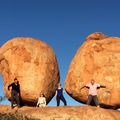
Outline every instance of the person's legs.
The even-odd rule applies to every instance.
[[[42,107],[42,105],[40,103],[38,107]]]
[[[95,96],[93,96],[93,100],[94,100],[96,106],[99,107],[99,103],[97,95]]]
[[[61,99],[64,104],[65,107],[67,104],[66,100],[65,100],[64,96],[61,96]]]
[[[16,97],[16,101],[19,108],[20,106],[20,100],[18,94]]]
[[[59,106],[60,102],[60,97],[57,96],[56,98],[57,102],[57,106]]]
[[[45,107],[46,105],[47,104],[42,104],[42,107]]]
[[[18,107],[20,107],[20,100],[19,96],[17,92],[15,92],[15,100]]]
[[[11,91],[11,106],[12,110],[14,107],[13,107],[15,100],[14,91]]]
[[[88,96],[87,105],[90,105],[91,102],[93,97],[94,96],[90,95]]]

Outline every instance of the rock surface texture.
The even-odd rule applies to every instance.
[[[35,105],[39,96],[39,95],[42,91],[45,95],[47,99],[47,103],[50,101],[53,96],[55,92],[55,90],[59,81],[59,74],[58,65],[55,54],[52,48],[47,44],[39,40],[32,38],[15,38],[11,40],[10,40],[6,43],[0,48],[0,71],[2,74],[4,82],[4,90],[6,95],[10,100],[10,93],[7,88],[9,84],[13,82],[15,77],[19,80],[20,85],[21,97],[24,104],[29,105]]]
[[[88,94],[88,90],[89,89],[85,88],[81,90],[79,89],[88,83],[90,83],[91,79],[93,79],[98,83],[107,87],[105,88],[98,89],[98,96],[100,104],[104,107],[109,108],[116,108],[120,107],[120,38],[116,37],[109,37],[101,33],[94,33],[89,36],[88,36],[86,40],[78,50],[71,63],[66,77],[65,84],[65,88],[68,94],[75,99],[84,103],[86,103]]]
[[[1,104],[0,109],[0,120],[120,120],[120,111],[112,110],[108,110],[100,108],[87,106],[81,107],[77,106],[77,107],[72,106],[60,107],[47,107],[43,108],[27,107],[23,107],[19,109],[14,108],[12,111],[9,106],[2,106]]]

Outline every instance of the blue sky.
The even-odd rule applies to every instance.
[[[56,54],[59,65],[60,72],[61,76],[61,82],[64,87],[64,81],[71,61],[75,54],[77,50],[84,41],[86,37],[90,34],[94,32],[102,32],[110,36],[116,36],[120,37],[120,15],[119,13],[120,9],[119,4],[120,6],[120,1],[118,0],[62,0],[19,0],[21,1],[15,0],[0,0],[0,46],[2,46],[5,42],[14,37],[33,37],[44,41],[50,45],[54,50]],[[65,97],[68,101],[68,105],[82,105],[71,98],[65,93]],[[0,95],[1,97],[4,93],[3,92],[3,88],[2,77],[0,77]],[[51,106],[55,106],[56,102],[54,98],[49,104]],[[10,102],[6,101],[2,103],[5,104],[10,104],[8,103]]]

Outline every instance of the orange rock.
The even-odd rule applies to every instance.
[[[19,80],[21,93],[21,97],[24,103],[28,105],[35,105],[37,101],[38,95],[39,97],[40,92],[43,92],[45,95],[47,99],[47,103],[50,101],[53,96],[55,92],[55,90],[59,81],[59,74],[58,65],[55,54],[52,48],[47,44],[39,40],[32,38],[15,38],[11,40],[10,40],[1,47],[0,52],[1,53],[0,58],[0,70],[2,74],[4,81],[4,90],[6,95],[10,100],[10,95],[7,89],[7,86],[11,83],[12,83],[15,77]]]
[[[104,34],[99,32],[95,32],[95,33],[89,35],[86,39],[87,40],[101,40],[107,38],[109,36],[104,35]]]
[[[69,95],[78,101],[85,103],[86,103],[88,94],[88,89],[82,89],[80,92],[80,88],[85,85],[91,81],[91,79],[95,79],[96,82],[102,85],[106,85],[107,88],[102,88],[98,90],[98,96],[100,104],[105,107],[114,108],[118,108],[120,105],[120,38],[114,37],[107,37],[101,33],[94,33],[93,35],[92,33],[78,50],[72,61],[70,66],[68,72],[65,82],[65,88]]]
[[[9,106],[4,106],[0,105],[0,116],[1,120],[4,120],[13,119],[13,118],[18,120],[19,119],[25,119],[25,118],[29,120],[29,119],[42,120],[120,120],[120,111],[114,110],[110,110],[99,108],[87,106],[82,107],[76,106],[75,108],[75,106],[57,107],[47,107],[41,108],[29,107],[25,107],[25,106],[19,109],[15,108],[12,111]],[[17,113],[16,111],[17,109]]]

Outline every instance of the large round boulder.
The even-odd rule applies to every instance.
[[[8,85],[12,83],[14,80],[14,78],[17,78],[19,81],[20,86],[20,90],[21,98],[24,104],[29,105],[35,105],[39,96],[41,92],[44,93],[47,100],[47,103],[51,100],[55,93],[56,88],[59,81],[59,74],[58,65],[55,54],[52,48],[47,44],[39,40],[32,38],[21,38],[17,37],[19,38],[14,38],[3,45],[0,50],[0,70],[2,74],[4,82],[4,90],[6,95],[10,100],[10,94],[8,90]]]
[[[65,88],[68,94],[76,100],[80,102],[86,103],[88,96],[88,90],[89,89],[85,88],[81,90],[79,89],[88,83],[90,83],[91,79],[94,79],[96,83],[98,83],[107,87],[105,88],[98,89],[98,96],[100,104],[104,107],[109,108],[116,108],[120,107],[120,38],[116,37],[109,37],[101,33],[94,33],[89,36],[88,36],[86,40],[78,50],[71,63],[66,77],[65,84]]]

